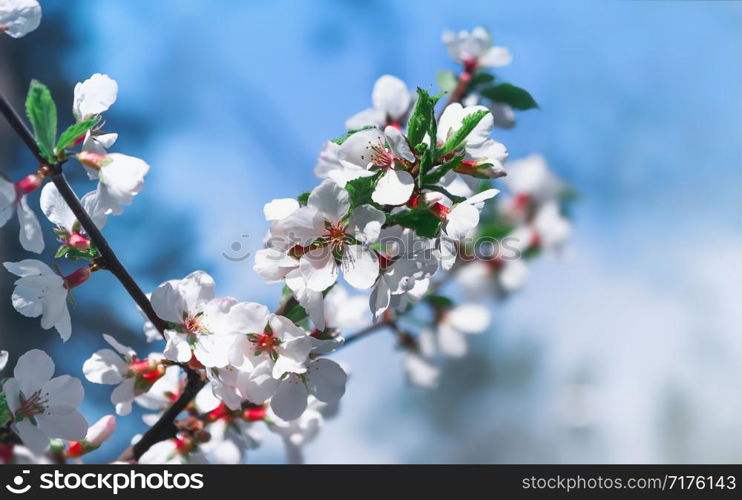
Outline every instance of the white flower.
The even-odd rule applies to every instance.
[[[519,242],[523,251],[533,248],[540,249],[553,254],[563,254],[563,246],[571,234],[571,222],[562,215],[559,205],[555,200],[539,206],[531,222],[519,227],[510,233],[509,237]]]
[[[41,21],[41,8],[39,4],[36,0],[0,0],[0,31],[3,31],[13,38],[18,38],[24,36],[38,27]]]
[[[244,460],[247,450],[257,448],[261,442],[261,437],[254,428],[253,422],[264,418],[266,410],[262,407],[247,409],[244,413],[240,410],[232,411],[222,403],[209,413],[207,417],[208,425],[206,429],[209,433],[210,439],[199,447],[211,463],[224,464],[235,464],[240,463]],[[198,411],[202,411],[200,405]]]
[[[446,357],[459,358],[464,356],[468,350],[468,346],[466,338],[466,334],[478,334],[483,332],[490,326],[491,320],[490,312],[485,306],[478,304],[462,304],[450,310],[442,312],[440,320],[436,324],[435,332],[427,331],[420,335],[433,335],[435,341],[440,352]]]
[[[191,464],[204,464],[209,463],[193,439],[185,435],[181,434],[174,438],[168,439],[154,444],[141,456],[138,462],[140,464],[159,464],[168,465]]]
[[[515,210],[530,204],[542,204],[556,199],[565,188],[564,183],[557,178],[549,169],[545,160],[541,155],[533,154],[523,158],[509,163],[508,174],[504,181],[510,195],[514,197],[512,202]]]
[[[40,186],[42,181],[38,175],[32,174],[16,185],[0,176],[0,227],[4,226],[15,211],[17,215],[20,227],[19,239],[22,246],[25,250],[36,253],[41,253],[45,246],[40,224],[35,214],[28,205],[26,195]]]
[[[306,409],[298,418],[291,420],[284,420],[274,413],[270,411],[267,419],[269,429],[282,437],[287,455],[288,463],[293,464],[303,464],[302,448],[316,438],[324,423],[325,418],[330,417],[337,410],[336,405],[329,405],[318,400],[310,395]]]
[[[325,295],[323,307],[324,311],[324,316],[327,327],[338,330],[343,331],[353,328],[357,328],[362,326],[368,322],[368,306],[367,297],[359,295],[352,296],[348,293],[347,289],[339,285],[336,285]]]
[[[168,359],[186,364],[194,356],[198,362],[207,367],[224,367],[228,362],[227,357],[231,343],[225,321],[227,312],[237,302],[230,298],[220,299],[215,298],[215,281],[204,271],[195,271],[181,280],[170,280],[159,286],[151,295],[151,303],[158,317],[168,323],[165,333],[167,343],[164,353]]]
[[[414,351],[407,350],[403,356],[402,365],[408,380],[411,384],[422,387],[431,389],[437,387],[440,374],[440,369],[424,356]]]
[[[466,136],[465,151],[465,156],[460,166],[456,168],[457,172],[464,174],[484,176],[491,178],[501,177],[505,175],[504,164],[508,157],[507,149],[504,145],[490,138],[494,127],[494,119],[492,113],[488,112],[477,124],[471,132]],[[446,107],[439,120],[437,131],[437,139],[440,143],[444,143],[452,135],[461,128],[465,118],[473,113],[481,111],[489,111],[486,107],[478,105],[464,107],[458,103],[452,103]]]
[[[471,236],[473,232],[479,224],[480,214],[485,202],[498,194],[500,190],[494,189],[488,189],[454,205],[446,215],[443,230],[446,238],[455,241],[460,241]]]
[[[348,119],[345,125],[348,130],[356,130],[368,126],[374,126],[382,129],[389,125],[398,128],[403,124],[413,102],[413,95],[402,80],[390,75],[383,75],[375,82],[372,94],[373,107],[362,111]]]
[[[449,53],[454,60],[463,64],[470,73],[478,67],[499,67],[509,65],[513,58],[507,48],[492,45],[491,35],[487,30],[481,27],[477,27],[471,33],[462,29],[457,35],[448,30],[444,31],[442,38],[447,47]]]
[[[77,458],[98,448],[111,437],[116,428],[116,418],[112,415],[105,415],[89,427],[84,439],[81,441],[72,441],[68,443],[68,448],[66,454],[68,457]]]
[[[57,438],[74,441],[82,440],[86,434],[88,425],[84,418],[76,409],[84,397],[83,387],[78,379],[67,375],[52,378],[55,366],[53,361],[44,351],[34,349],[28,352],[18,359],[14,372],[14,377],[6,381],[3,387],[9,409],[13,416],[13,429],[19,436],[27,447],[33,451],[40,453],[48,447],[50,438]]]
[[[9,354],[8,351],[2,350],[0,350],[0,371],[4,369],[7,364],[9,358]]]
[[[90,249],[90,241],[74,214],[62,197],[54,183],[49,183],[42,188],[40,203],[42,210],[47,217],[56,227],[56,232],[59,240],[64,244],[82,251]],[[106,225],[107,217],[99,202],[97,191],[92,191],[82,197],[81,204],[96,226],[100,229]]]
[[[467,295],[473,299],[480,298],[489,293],[499,298],[515,291],[525,285],[529,272],[528,267],[521,258],[502,258],[496,257],[490,259],[474,261],[462,266],[456,274],[456,280],[461,286]]]
[[[83,82],[77,83],[74,89],[73,114],[78,122],[96,115],[99,115],[108,110],[112,104],[116,101],[118,89],[117,82],[107,75],[96,73]]]
[[[396,127],[388,126],[382,131],[375,129],[363,130],[354,134],[343,143],[338,152],[338,160],[344,168],[345,181],[348,181],[362,177],[367,177],[382,173],[372,194],[372,200],[382,205],[400,205],[408,202],[414,187],[414,180],[411,174],[402,165],[406,162],[415,162],[415,157],[403,134]]]
[[[165,409],[177,399],[182,389],[183,381],[180,368],[177,366],[170,366],[165,369],[165,373],[145,392],[139,395],[135,398],[135,402],[144,408],[160,412]],[[151,426],[160,417],[159,413],[143,415],[142,419],[146,424]]]
[[[76,156],[85,167],[90,179],[99,179],[98,190],[99,204],[106,214],[122,214],[122,206],[131,204],[133,197],[139,193],[144,185],[144,179],[150,168],[148,164],[140,159],[119,153],[101,154],[91,151],[83,151]]]
[[[41,317],[41,326],[45,329],[55,328],[65,342],[70,337],[71,331],[71,321],[67,305],[68,290],[86,281],[90,273],[89,269],[82,268],[65,277],[60,276],[45,264],[37,260],[28,259],[15,263],[7,261],[3,264],[8,271],[20,277],[15,283],[15,289],[12,296],[12,302],[14,307],[18,312],[27,317]]]
[[[319,292],[323,291],[335,283],[338,277],[338,259],[341,264],[345,280],[355,288],[366,289],[372,286],[378,275],[379,265],[377,256],[369,247],[378,237],[382,225],[385,221],[385,214],[369,205],[358,206],[348,218],[350,203],[347,191],[329,180],[325,180],[310,193],[307,206],[297,209],[288,217],[278,223],[278,228],[302,249],[298,268],[309,289]]]
[[[312,395],[320,401],[331,404],[335,403],[344,395],[347,375],[339,364],[326,358],[319,358],[309,363],[305,374],[301,375],[291,373],[281,381],[271,400],[270,407],[278,416],[286,420],[292,420],[298,418],[307,408],[308,397]]]
[[[435,249],[435,241],[427,238],[421,238],[412,230],[396,226],[383,229],[379,240],[381,267],[381,274],[370,297],[370,309],[375,319],[388,309],[403,306],[406,302],[402,297],[421,286],[423,294],[427,286],[427,280],[437,271],[439,258]]]
[[[157,380],[165,374],[165,368],[160,362],[162,355],[150,355],[148,359],[138,360],[135,350],[121,344],[109,335],[103,334],[104,339],[115,349],[101,349],[94,353],[83,365],[83,373],[90,382],[102,384],[117,385],[111,395],[111,401],[119,415],[126,415],[131,412],[133,402],[135,398],[149,390]]]

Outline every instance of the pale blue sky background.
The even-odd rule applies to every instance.
[[[115,247],[127,247],[140,240],[177,239],[189,258],[162,277],[146,269],[147,250],[124,256],[146,289],[201,266],[216,276],[220,293],[274,305],[280,290],[264,286],[251,269],[252,262],[232,263],[220,256],[235,240],[254,253],[267,226],[262,220],[262,205],[274,197],[294,196],[316,185],[311,171],[323,140],[342,134],[344,119],[369,105],[371,85],[380,74],[392,73],[414,86],[434,86],[436,71],[455,68],[440,41],[441,30],[486,26],[514,55],[514,63],[497,74],[531,91],[543,109],[520,114],[517,128],[496,134],[515,158],[537,151],[582,194],[575,211],[574,259],[566,263],[547,258],[536,265],[526,291],[494,311],[497,328],[475,343],[478,363],[465,362],[444,373],[444,389],[435,397],[405,386],[391,339],[382,335],[337,356],[353,368],[342,412],[308,450],[309,460],[353,462],[458,461],[742,461],[742,434],[736,425],[742,415],[740,317],[742,162],[742,5],[735,2],[565,2],[217,1],[75,2],[73,17],[82,48],[66,55],[68,80],[79,81],[96,72],[108,73],[120,83],[119,99],[107,116],[111,130],[125,128],[117,149],[144,158],[153,166],[145,190],[129,212],[105,228]],[[101,280],[78,295],[80,303],[105,288],[135,330],[139,328],[138,315],[112,281]],[[282,461],[278,445],[271,440],[251,461]],[[109,406],[87,406],[91,418],[111,411]],[[154,214],[146,225],[126,223],[146,213]],[[80,372],[80,360],[75,354],[64,367]],[[158,225],[160,212],[174,216],[169,226]],[[134,416],[119,421],[123,429],[139,423]],[[110,459],[119,446],[98,453]],[[107,396],[109,388],[90,388]]]

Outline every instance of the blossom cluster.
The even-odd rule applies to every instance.
[[[507,83],[496,83],[489,69],[511,63],[509,50],[493,45],[489,32],[480,27],[471,32],[444,33],[443,40],[461,72],[439,74],[440,95],[418,87],[414,92],[400,79],[387,74],[377,80],[371,93],[372,106],[348,118],[344,135],[323,144],[314,171],[321,180],[315,188],[294,198],[274,199],[263,207],[269,229],[252,267],[264,280],[284,284],[280,305],[274,312],[264,305],[218,295],[215,280],[202,270],[164,282],[146,297],[153,314],[144,311],[143,336],[162,347],[142,356],[109,333],[102,335],[107,346],[96,351],[81,366],[86,381],[114,386],[109,399],[117,416],[129,415],[135,403],[148,411],[142,419],[150,426],[161,419],[172,405],[183,402],[176,422],[177,436],[153,442],[134,458],[141,463],[233,463],[245,460],[246,451],[259,446],[258,424],[282,437],[290,460],[301,461],[301,447],[315,437],[325,419],[335,414],[346,389],[347,369],[328,356],[363,334],[385,327],[396,333],[404,356],[404,368],[413,383],[433,388],[441,372],[436,361],[442,356],[463,356],[467,351],[466,334],[486,332],[491,322],[483,297],[499,298],[523,285],[527,271],[526,260],[543,251],[560,255],[571,228],[563,212],[569,188],[551,173],[542,157],[533,156],[507,164],[508,149],[493,137],[497,127],[512,127],[515,110],[537,106],[528,92]],[[42,329],[54,328],[65,342],[73,331],[68,305],[69,292],[112,263],[102,254],[98,232],[142,191],[149,166],[144,160],[111,151],[118,135],[103,130],[103,115],[117,99],[117,83],[107,75],[95,74],[74,87],[72,124],[57,137],[57,110],[48,88],[32,81],[25,107],[42,161],[37,171],[16,182],[0,178],[0,227],[16,213],[20,223],[20,243],[26,251],[41,253],[45,247],[41,225],[26,196],[41,188],[40,209],[52,225],[59,247],[55,258],[85,264],[65,276],[36,258],[2,264],[16,277],[12,306],[24,316],[40,318]],[[36,348],[19,357],[12,377],[3,382],[0,421],[23,444],[0,443],[3,462],[77,459],[99,447],[116,429],[112,414],[90,426],[77,409],[84,395],[81,381],[67,375],[54,377],[54,361]],[[0,2],[0,29],[13,37],[23,36],[39,25],[41,10],[34,0]],[[60,177],[62,165],[74,158],[97,186],[73,203]],[[450,276],[463,287],[466,302],[457,305],[441,293]],[[412,318],[418,302],[431,306],[428,318]],[[351,329],[362,327],[370,318],[374,322],[356,335],[347,335]],[[134,448],[150,438],[146,435],[133,438]],[[427,324],[418,334],[406,324]]]

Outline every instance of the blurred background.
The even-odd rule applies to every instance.
[[[317,185],[311,171],[323,141],[342,134],[345,118],[369,106],[371,87],[378,76],[390,72],[413,86],[434,87],[436,71],[455,68],[440,40],[441,31],[486,26],[515,56],[512,64],[496,73],[531,92],[543,109],[519,114],[516,128],[496,134],[515,159],[537,151],[579,192],[570,260],[537,259],[525,290],[493,309],[493,331],[474,338],[471,356],[446,366],[437,392],[407,386],[392,335],[378,334],[336,356],[353,370],[341,411],[306,450],[308,462],[454,463],[487,462],[742,462],[742,140],[742,4],[731,2],[565,2],[218,1],[41,1],[44,15],[40,28],[23,39],[0,38],[0,88],[20,109],[29,80],[35,77],[50,86],[65,124],[71,121],[72,86],[96,72],[107,73],[119,82],[119,99],[106,115],[108,130],[121,134],[115,150],[144,158],[153,167],[143,192],[123,215],[112,220],[104,232],[146,292],[163,281],[203,268],[217,279],[219,294],[276,305],[281,288],[265,285],[250,267],[266,228],[261,206],[274,197],[292,197]],[[76,291],[72,339],[67,343],[11,310],[12,275],[1,273],[0,286],[0,346],[16,357],[34,346],[48,350],[57,362],[57,372],[82,377],[82,361],[103,345],[102,331],[147,353],[139,314],[116,280],[101,273]],[[36,167],[4,122],[0,127],[0,168],[17,181]],[[136,413],[119,420],[120,433],[89,458],[94,461],[114,460],[133,434],[145,428]],[[108,400],[112,387],[86,383],[84,411],[90,422],[113,410]],[[17,222],[0,229],[1,261],[27,259],[17,241]],[[249,462],[283,462],[281,443],[266,432],[266,443],[249,457]],[[72,162],[67,170],[79,195],[95,187]],[[46,262],[56,248],[48,231]]]

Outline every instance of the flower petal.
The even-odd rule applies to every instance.
[[[406,203],[412,194],[414,186],[414,180],[409,172],[389,169],[379,180],[375,189],[372,195],[372,200],[381,205],[400,205]]]

